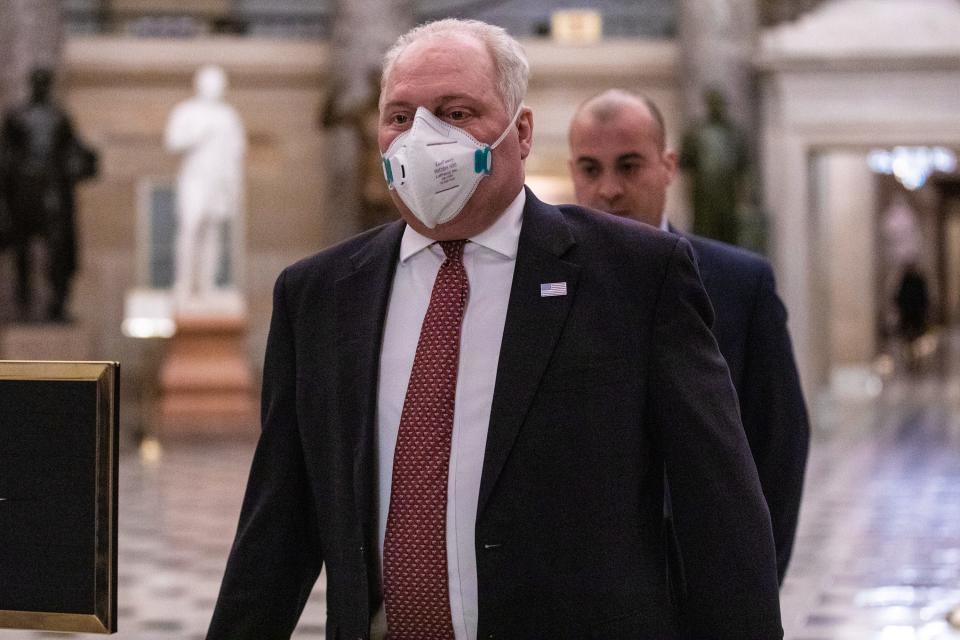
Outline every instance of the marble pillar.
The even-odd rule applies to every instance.
[[[327,178],[331,193],[342,194],[331,212],[335,215],[323,221],[327,237],[338,240],[392,218],[395,212],[385,193],[379,152],[376,140],[380,72],[383,55],[400,34],[413,25],[413,8],[410,0],[337,0],[330,55],[330,85],[320,117],[320,124],[326,131],[326,144],[329,159]]]
[[[168,343],[158,376],[157,392],[150,420],[151,434],[163,441],[212,438],[255,438],[258,432],[258,407],[252,370],[244,353],[243,344],[247,328],[246,315],[198,315],[182,315],[177,318],[177,333]]]
[[[729,114],[734,123],[749,131],[754,127],[756,111],[752,66],[752,60],[758,27],[757,0],[679,0],[678,5],[678,35],[680,43],[680,60],[684,114],[687,122],[701,120],[705,114],[704,91],[711,87],[720,88],[725,96]]]

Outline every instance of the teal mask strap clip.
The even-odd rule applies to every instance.
[[[475,164],[474,169],[475,173],[490,174],[492,165],[492,160],[491,147],[487,146],[475,151]]]
[[[382,162],[383,166],[384,174],[388,186],[392,186],[393,182],[393,175],[390,161],[386,158],[382,158]]]

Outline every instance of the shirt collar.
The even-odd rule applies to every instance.
[[[519,239],[526,197],[525,190],[521,189],[516,197],[490,227],[470,238],[470,242],[484,247],[511,259],[515,259],[518,249]],[[435,241],[421,234],[407,224],[402,237],[400,251],[400,262],[404,263],[414,255],[432,245]]]
[[[660,229],[669,232],[670,230],[669,222],[666,214],[665,213],[661,215]]]

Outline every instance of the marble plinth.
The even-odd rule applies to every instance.
[[[244,354],[243,342],[246,331],[246,317],[237,315],[190,315],[176,317],[177,332],[169,341],[159,371],[157,392],[152,415],[153,432],[162,440],[198,437],[230,437],[253,438],[257,433],[258,411],[251,368]]]

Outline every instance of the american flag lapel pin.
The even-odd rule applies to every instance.
[[[567,282],[554,282],[552,283],[542,283],[540,286],[540,293],[541,297],[546,297],[565,296],[567,293]]]

